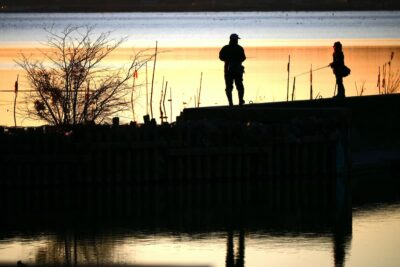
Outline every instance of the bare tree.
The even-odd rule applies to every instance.
[[[147,54],[145,50],[135,53],[127,65],[118,67],[107,66],[102,61],[124,42],[125,38],[114,40],[110,38],[111,32],[95,34],[93,27],[78,27],[68,26],[59,33],[52,29],[47,30],[48,38],[45,44],[48,49],[42,51],[43,60],[34,60],[24,54],[16,61],[26,72],[31,89],[25,96],[22,111],[24,115],[31,119],[42,120],[52,125],[68,125],[92,122],[99,123],[108,121],[117,113],[131,109],[128,95],[134,88],[128,82],[132,77],[133,73],[142,68],[155,54]]]

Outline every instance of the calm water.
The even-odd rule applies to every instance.
[[[329,201],[318,195],[318,201],[313,200],[314,191],[295,197],[285,194],[285,188],[280,187],[282,193],[270,195],[271,185],[239,185],[221,184],[198,187],[163,187],[152,189],[145,187],[136,189],[124,188],[85,189],[80,191],[68,190],[15,191],[1,192],[2,218],[0,225],[0,264],[14,265],[19,259],[30,265],[41,264],[65,264],[83,266],[88,264],[103,265],[210,266],[245,266],[249,267],[268,266],[343,266],[351,267],[362,266],[368,267],[379,266],[394,267],[400,264],[398,249],[400,245],[400,206],[398,190],[387,190],[383,201],[369,200],[371,195],[354,195],[354,204],[339,211]]]
[[[147,40],[151,46],[156,40],[173,42],[174,46],[180,43],[198,46],[207,46],[216,40],[224,40],[233,32],[238,32],[244,40],[293,40],[301,39],[305,40],[326,39],[400,39],[400,32],[398,26],[400,22],[400,11],[392,12],[234,12],[174,13],[78,13],[68,14],[64,13],[46,14],[0,14],[0,45],[3,46],[9,43],[29,43],[41,41],[46,37],[42,29],[47,28],[63,29],[67,25],[96,25],[99,32],[112,31],[118,35],[131,37],[133,42]]]

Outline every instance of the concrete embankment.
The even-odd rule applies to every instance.
[[[348,97],[342,100],[330,99],[303,100],[299,101],[266,103],[254,104],[245,105],[241,107],[213,107],[198,109],[188,109],[183,112],[181,116],[183,120],[198,120],[202,118],[215,118],[226,119],[230,118],[243,121],[256,121],[268,123],[285,122],[293,120],[295,112],[288,112],[291,110],[304,110],[310,116],[321,116],[325,113],[329,114],[329,110],[336,109],[340,109],[348,115],[341,118],[344,118],[349,130],[349,147],[352,157],[351,161],[353,172],[362,172],[377,168],[380,169],[394,168],[394,172],[400,172],[400,137],[400,94],[393,94],[389,95],[377,95],[357,97]],[[295,117],[300,117],[298,113]]]

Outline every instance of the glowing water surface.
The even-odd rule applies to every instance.
[[[381,204],[371,207],[357,208],[353,214],[353,224],[352,233],[343,239],[329,232],[312,231],[308,232],[268,230],[264,231],[257,231],[247,230],[230,232],[226,231],[190,233],[183,231],[179,232],[159,231],[136,231],[123,228],[90,230],[84,235],[70,231],[54,233],[50,232],[32,234],[26,233],[8,233],[13,237],[1,236],[0,241],[0,263],[14,264],[19,260],[29,264],[49,264],[74,263],[79,265],[92,264],[112,264],[116,266],[122,264],[149,264],[181,266],[232,266],[227,263],[231,251],[233,260],[242,259],[246,267],[267,266],[364,266],[368,267],[377,266],[396,267],[400,262],[400,257],[398,253],[400,228],[400,204]]]

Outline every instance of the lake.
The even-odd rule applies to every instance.
[[[202,84],[201,106],[226,105],[223,75],[223,64],[218,58],[219,49],[228,42],[229,35],[234,31],[241,36],[240,44],[245,48],[246,55],[244,83],[245,87],[245,99],[247,103],[285,101],[287,93],[287,66],[289,54],[291,56],[290,97],[293,86],[293,78],[297,75],[293,99],[308,99],[310,95],[310,78],[306,71],[326,66],[332,61],[332,44],[339,39],[343,43],[346,63],[352,70],[351,75],[345,79],[346,92],[347,96],[376,94],[380,92],[377,86],[379,69],[390,60],[390,55],[394,53],[392,68],[394,74],[399,67],[400,41],[400,11],[383,12],[240,12],[166,13],[32,13],[0,14],[0,90],[13,90],[15,80],[19,74],[19,90],[29,89],[29,85],[24,76],[24,72],[13,62],[23,53],[38,58],[42,57],[38,49],[44,50],[43,44],[48,36],[44,28],[60,31],[68,25],[94,26],[97,33],[110,31],[113,38],[127,37],[126,42],[104,63],[122,67],[136,50],[153,49],[157,40],[160,53],[157,61],[154,103],[159,103],[163,78],[168,84],[169,89],[172,93],[172,117],[168,118],[174,120],[183,108],[194,106],[196,93],[200,86],[200,77],[203,72]],[[335,79],[330,68],[324,68],[313,73],[313,97],[329,98],[333,96],[335,89]],[[146,112],[146,95],[145,91],[146,71],[143,67],[139,72],[139,83],[143,85],[136,89],[136,112],[134,118],[130,112],[119,115],[124,123],[133,119],[140,121]],[[0,92],[0,125],[13,125],[13,116],[12,109],[14,97],[12,92]],[[18,114],[17,125],[37,125],[43,122],[32,121]],[[148,74],[152,74],[152,63],[148,63]],[[159,117],[158,106],[155,110],[155,118]],[[234,91],[234,102],[237,103],[237,97]],[[18,100],[24,98],[20,93]]]
[[[289,196],[285,191],[285,187],[275,187],[276,184],[251,183],[164,186],[155,188],[144,187],[67,189],[3,190],[0,198],[2,205],[2,219],[0,223],[0,266],[15,266],[17,260],[29,265],[110,266],[245,266],[249,267],[270,266],[343,266],[351,267],[362,266],[370,267],[377,266],[395,267],[399,265],[400,203],[398,183],[383,190],[381,185],[375,185],[369,193],[353,190],[353,204],[339,210],[331,202],[313,200],[315,186],[308,184],[310,191],[304,195]]]

